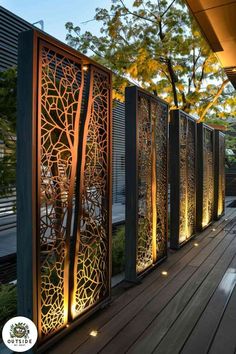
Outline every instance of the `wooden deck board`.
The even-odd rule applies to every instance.
[[[202,313],[205,309],[216,288],[224,275],[225,272],[229,265],[229,262],[232,261],[232,256],[234,257],[233,262],[233,266],[236,267],[236,259],[235,255],[236,251],[236,244],[235,240],[230,246],[234,246],[228,248],[228,250],[214,268],[210,275],[196,293],[189,304],[186,307],[183,312],[178,318],[165,337],[155,350],[154,353],[167,353],[180,352],[185,342],[195,325]]]
[[[232,307],[230,295],[233,289],[233,285],[222,301],[220,294],[220,282],[227,282],[227,270],[236,253],[236,235],[230,231],[236,222],[236,209],[227,208],[225,216],[196,237],[196,239],[187,244],[180,251],[171,251],[168,260],[144,278],[141,284],[125,290],[121,285],[114,290],[113,300],[109,307],[100,311],[55,345],[48,353],[66,354],[75,353],[81,354],[110,353],[114,354],[127,352],[147,354],[154,350],[162,354],[162,348],[167,344],[167,351],[163,352],[177,353],[177,349],[188,348],[192,340],[196,340],[204,318],[204,310],[210,314],[214,302],[221,301],[220,309],[218,310],[217,325],[212,327],[210,336],[212,342],[217,326],[222,332],[226,325],[219,326],[220,318],[226,318],[227,310],[224,315],[224,305],[228,300]],[[99,331],[98,335],[95,339],[88,334],[93,328]],[[166,278],[161,275],[161,270],[167,270],[169,274]],[[174,335],[182,339],[177,339],[177,343],[170,338]],[[220,333],[214,337],[217,343]],[[194,247],[194,242],[198,242],[199,247]],[[195,301],[199,305],[196,311]],[[206,310],[209,302],[210,309]],[[233,326],[236,327],[236,318]],[[182,334],[187,326],[187,331]],[[217,230],[213,233],[212,228]],[[193,313],[193,320],[190,319]],[[212,321],[209,316],[208,321]]]
[[[219,256],[223,251],[231,242],[231,238],[225,242],[225,244],[219,246],[220,241],[222,241],[221,235],[217,238],[208,247],[208,254],[205,254],[205,258],[203,260],[201,252],[196,258],[201,258],[200,268],[199,269],[191,264],[191,262],[184,267],[167,287],[160,292],[133,318],[111,342],[104,351],[107,353],[114,347],[115,352],[123,352],[128,349],[131,343],[137,340],[137,339],[145,330],[149,325],[159,314],[164,308],[170,313],[167,316],[168,321],[175,317],[177,308],[176,305],[176,297],[182,302],[183,292],[186,290],[187,295],[185,301],[189,298],[200,281],[200,280],[206,276],[206,272],[210,270],[215,265],[218,260]],[[173,306],[169,306],[171,301],[173,302]],[[160,334],[164,330],[164,326],[160,332]],[[214,246],[214,252],[211,250]],[[144,345],[147,351],[146,343]],[[147,338],[148,345],[150,344]]]
[[[210,351],[209,349],[209,354],[220,354],[224,353],[229,354],[236,352],[236,331],[235,333],[236,325],[236,288],[235,286],[230,299],[214,337],[212,341]],[[235,273],[235,268],[234,271]]]
[[[184,346],[182,352],[183,354],[187,354],[191,352],[193,354],[202,354],[207,353],[210,348],[212,341],[226,309],[232,293],[235,287],[236,281],[236,274],[235,269],[236,263],[234,259],[234,268],[228,268],[223,278],[211,299],[197,324],[190,335],[189,339]]]
[[[225,250],[230,246],[233,236],[230,236],[225,238],[211,254],[206,259],[197,270],[186,284],[180,290],[173,299],[168,305],[162,312],[159,316],[157,316],[150,326],[147,327],[145,331],[132,348],[131,346],[130,352],[135,353],[133,352],[141,353],[145,349],[147,353],[152,352],[158,344],[168,332],[173,324],[178,320],[178,318],[188,305],[188,304],[192,299],[199,288],[206,279],[210,272],[213,271],[220,261],[220,259]],[[228,254],[225,257],[227,260]]]

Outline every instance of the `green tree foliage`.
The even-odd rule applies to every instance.
[[[116,75],[114,79],[115,97],[122,98],[124,88],[129,80],[152,92],[156,93],[169,102],[172,108],[177,107],[189,113],[195,114],[203,121],[208,115],[214,118],[220,118],[224,115],[225,107],[236,103],[232,95],[232,87],[226,77],[215,56],[210,50],[185,4],[182,0],[135,0],[132,7],[128,7],[124,0],[113,0],[110,10],[97,8],[94,20],[101,22],[100,36],[95,36],[90,31],[82,32],[81,28],[70,22],[65,25],[68,31],[67,38],[68,43],[84,53],[93,53],[94,58],[110,68]]]
[[[4,72],[0,72],[0,139],[2,150],[1,148],[0,161],[0,179],[1,181],[0,196],[4,196],[12,192],[13,187],[14,188],[16,180],[16,80],[17,74],[16,69],[12,68]]]
[[[9,284],[0,284],[0,340],[1,338],[2,330],[5,323],[11,318],[16,316],[17,314],[17,290],[15,285]]]

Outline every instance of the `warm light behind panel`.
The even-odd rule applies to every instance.
[[[168,106],[165,102],[154,96],[136,87],[130,87],[126,89],[126,204],[126,279],[134,281],[139,276],[166,257],[167,253],[167,200],[168,186],[167,169],[168,160],[167,156],[168,142]]]
[[[203,123],[199,123],[197,126],[197,130],[198,142],[197,148],[198,154],[198,169],[197,192],[197,225],[199,230],[204,229],[212,223],[214,215],[214,129]]]
[[[62,43],[35,30],[23,33],[20,38],[19,67],[19,95],[18,158],[19,163],[18,170],[19,179],[18,186],[18,207],[19,213],[18,234],[21,240],[18,244],[19,258],[23,265],[18,267],[18,276],[20,313],[32,318],[38,327],[40,344],[46,342],[70,322],[81,320],[110,299],[110,253],[111,217],[111,75],[109,71]],[[26,265],[33,276],[26,275]],[[29,293],[33,301],[26,303]],[[26,231],[24,223],[29,223],[29,227]],[[25,213],[28,208],[31,214]]]
[[[170,152],[169,156],[170,162],[170,184],[171,188],[170,207],[170,248],[178,248],[189,240],[196,232],[196,177],[197,172],[196,168],[197,154],[197,134],[196,120],[180,110],[175,110],[171,111],[170,130]]]
[[[225,208],[225,134],[218,130],[215,130],[215,218],[218,219],[224,214]]]

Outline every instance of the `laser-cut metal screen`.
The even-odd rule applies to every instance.
[[[218,219],[224,214],[225,208],[225,134],[220,131],[216,130],[215,131],[215,218]]]
[[[196,171],[197,153],[197,129],[195,120],[184,112],[177,110],[171,111],[170,130],[170,152],[169,156],[170,160],[170,183],[171,187],[170,210],[170,248],[178,248],[189,240],[196,232],[196,187],[197,169]]]
[[[133,281],[151,267],[165,258],[167,254],[167,223],[168,201],[168,178],[167,174],[168,154],[168,106],[165,102],[154,96],[136,87],[127,87],[126,92],[126,204],[126,279]]]
[[[18,278],[20,303],[20,312],[33,318],[39,330],[39,342],[41,343],[76,319],[80,320],[108,300],[110,295],[110,257],[111,213],[111,75],[109,71],[97,65],[84,56],[59,42],[36,31],[27,31],[20,36],[19,69],[18,168],[19,211],[18,236],[18,258],[24,257],[18,267]],[[32,300],[26,308],[24,296],[32,296]],[[33,270],[33,274],[26,277],[27,266],[29,271]],[[31,225],[26,231],[25,222]]]
[[[197,195],[197,221],[198,229],[201,230],[205,228],[210,225],[213,220],[214,216],[214,131],[215,130],[203,123],[199,123],[197,126],[198,144],[197,146],[198,150],[198,172]]]

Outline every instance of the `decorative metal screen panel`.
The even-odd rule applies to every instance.
[[[196,149],[197,129],[195,120],[184,112],[177,110],[171,112],[170,131],[170,155],[169,153],[170,163],[171,204],[170,223],[170,248],[178,248],[189,240],[196,232],[196,165],[197,153]]]
[[[215,130],[215,204],[214,202],[215,208],[215,218],[218,219],[224,214],[225,208],[225,134],[217,130]]]
[[[130,87],[126,89],[126,198],[126,279],[133,281],[151,267],[165,258],[167,254],[167,222],[168,200],[168,180],[167,176],[168,152],[168,105],[163,101],[136,87]]]
[[[22,175],[19,184],[19,209],[23,210],[19,216],[18,237],[22,237],[28,244],[25,249],[25,263],[23,268],[19,270],[19,286],[28,288],[33,297],[31,316],[37,325],[39,332],[39,341],[43,342],[75,319],[81,320],[82,315],[86,316],[97,307],[109,299],[110,293],[110,268],[111,172],[111,75],[109,71],[95,64],[84,56],[59,42],[36,31],[29,31],[22,34],[19,47],[23,49],[19,54],[19,117],[20,121],[18,141],[19,151],[18,159],[22,160],[26,154],[31,159],[20,166],[18,172]],[[25,279],[26,264],[33,269],[33,279]],[[25,203],[29,203],[32,209],[31,220],[22,208]],[[31,230],[24,231],[23,222],[32,222]],[[22,298],[24,294],[20,290],[21,312],[26,312]],[[30,174],[30,184],[23,178],[23,174]],[[19,255],[22,251],[22,243],[18,242]],[[29,196],[21,195],[22,190],[28,191]]]
[[[203,123],[199,123],[197,126],[198,142],[198,177],[199,175],[197,186],[197,222],[199,230],[201,230],[210,225],[213,220],[214,214],[214,131],[215,130]]]

